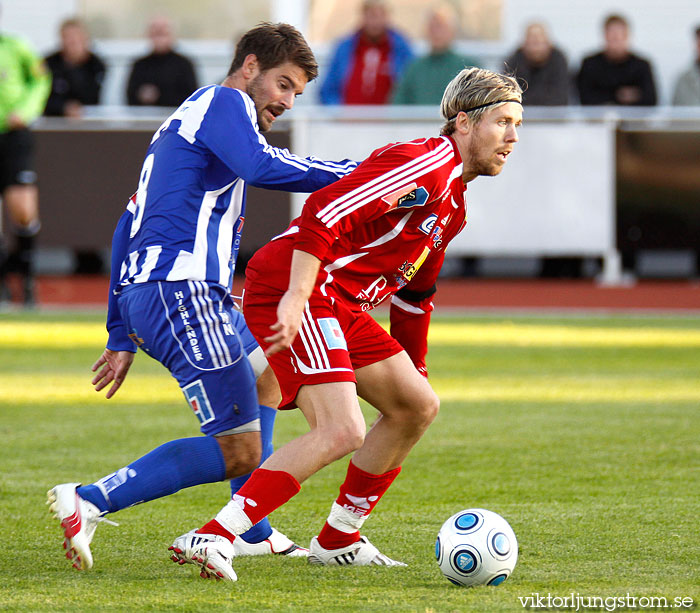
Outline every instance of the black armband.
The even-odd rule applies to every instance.
[[[396,292],[396,296],[404,300],[411,302],[420,302],[434,295],[438,291],[435,283],[431,288],[420,292],[411,290],[406,286]]]

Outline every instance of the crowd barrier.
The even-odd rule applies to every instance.
[[[643,250],[689,250],[700,254],[700,108],[659,107],[648,109],[596,107],[526,108],[518,145],[500,176],[480,178],[468,184],[468,228],[449,246],[450,257],[595,257],[603,259],[602,281],[615,284],[621,280],[621,255]],[[85,250],[109,248],[113,228],[135,186],[144,154],[153,132],[167,115],[167,110],[94,106],[82,121],[43,118],[36,126],[44,246]],[[314,155],[325,159],[364,158],[374,149],[387,143],[438,135],[442,123],[435,107],[327,107],[301,106],[279,121],[268,137],[270,143],[302,155]],[[284,228],[302,206],[305,195],[249,188],[242,253],[244,258]]]

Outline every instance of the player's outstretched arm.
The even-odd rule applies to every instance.
[[[265,354],[269,356],[291,346],[299,328],[306,303],[315,285],[321,262],[319,258],[303,251],[294,250],[291,265],[289,286],[279,303],[277,310],[277,322],[269,327],[275,333],[263,339],[270,344]]]
[[[135,354],[130,351],[114,351],[109,349],[105,349],[101,356],[92,366],[92,371],[98,373],[92,378],[92,383],[95,387],[95,391],[100,391],[112,383],[112,385],[105,395],[107,399],[111,398],[118,390],[123,382],[133,362]]]
[[[269,145],[259,130],[252,101],[242,92],[221,87],[214,97],[197,133],[196,138],[206,144],[219,159],[250,185],[266,188],[298,192],[312,192],[333,183],[356,168],[359,163],[353,160],[327,161],[312,157],[303,157],[292,154],[286,149],[282,149]]]

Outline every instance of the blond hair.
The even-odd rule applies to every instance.
[[[508,102],[522,102],[522,90],[513,76],[498,73],[485,69],[471,67],[464,69],[453,78],[446,88],[441,103],[441,113],[445,121],[441,129],[441,134],[450,136],[455,130],[456,118],[460,111],[467,112],[471,123],[478,123],[488,108]]]

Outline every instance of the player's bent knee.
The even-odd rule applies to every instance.
[[[403,419],[412,424],[417,428],[422,429],[426,429],[434,420],[439,412],[440,404],[438,396],[430,389],[430,393],[424,393],[414,399],[411,403],[410,408],[403,412]]]
[[[14,224],[20,227],[26,227],[38,220],[38,211],[37,188],[33,185],[14,185],[7,188],[3,194],[6,206],[10,217]]]
[[[416,395],[408,400],[402,408],[406,419],[417,422],[430,424],[435,418],[439,411],[440,403],[438,395],[430,388]]]
[[[256,381],[256,385],[259,403],[266,406],[276,407],[279,403],[281,396],[279,385],[272,369],[268,366],[261,374]]]
[[[437,416],[439,412],[440,406],[440,401],[438,396],[433,392],[431,396],[425,406],[423,413],[426,420],[428,424],[432,423]]]
[[[336,426],[322,433],[322,438],[329,461],[333,461],[341,458],[359,449],[364,444],[365,431],[364,427],[360,428],[357,424],[348,424],[343,426]]]

